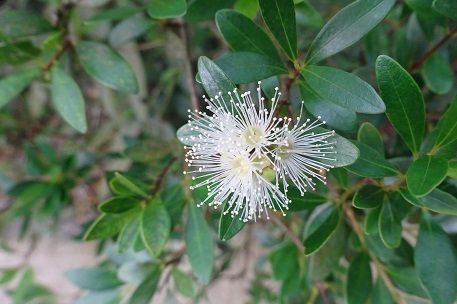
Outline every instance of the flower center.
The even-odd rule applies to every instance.
[[[232,160],[232,168],[235,172],[238,175],[242,176],[246,176],[251,173],[251,169],[250,162],[249,160],[243,157],[236,157],[236,158]]]
[[[293,150],[294,146],[294,145],[293,141],[289,140],[287,141],[287,145],[280,146],[278,149],[278,153],[277,154],[281,159],[285,159],[289,158],[292,150]]]
[[[261,143],[264,137],[264,130],[261,128],[257,126],[250,126],[245,130],[244,134],[244,138],[247,144],[251,146],[256,146]]]

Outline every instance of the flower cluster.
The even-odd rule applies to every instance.
[[[262,96],[260,82],[258,82],[256,104],[253,99],[250,91],[240,94],[235,88],[225,99],[221,93],[211,98],[203,97],[207,105],[205,112],[189,110],[189,120],[186,127],[189,132],[179,139],[187,145],[186,160],[189,170],[183,174],[191,173],[194,183],[191,189],[206,187],[208,195],[199,205],[207,204],[216,208],[225,203],[224,214],[230,213],[232,217],[238,216],[244,221],[261,218],[264,213],[268,219],[268,209],[279,210],[284,213],[291,201],[287,196],[289,182],[296,186],[302,195],[309,189],[315,190],[315,179],[325,183],[324,171],[328,171],[335,154],[334,143],[329,139],[335,132],[316,128],[326,123],[320,120],[302,119],[303,102],[300,114],[295,120],[287,117],[277,118],[276,111],[281,95],[277,87],[271,102],[271,107],[267,108],[265,100]]]

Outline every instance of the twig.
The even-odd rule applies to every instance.
[[[172,165],[177,159],[176,157],[172,157],[168,162],[162,169],[157,176],[153,186],[149,194],[152,198],[158,192],[163,181],[163,179],[166,174],[169,170]]]
[[[455,35],[457,34],[457,27],[456,27],[450,31],[441,39],[427,51],[417,60],[410,66],[410,72],[412,72],[416,70],[420,67],[421,67],[424,62],[435,52],[440,48],[449,40]]]
[[[300,251],[303,254],[305,250],[305,248],[302,242],[298,237],[298,236],[293,233],[279,218],[273,215],[271,218],[281,229],[290,239],[296,246]]]
[[[63,42],[62,44],[56,52],[51,59],[43,68],[43,70],[47,72],[50,71],[53,66],[57,63],[60,58],[65,52],[72,44],[69,38],[67,37],[65,37]]]

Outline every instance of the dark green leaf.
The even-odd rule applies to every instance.
[[[439,148],[448,145],[457,141],[457,119],[455,119],[457,116],[457,97],[455,97],[449,107],[441,118],[439,122],[434,131],[436,134],[436,140],[434,141],[434,145],[433,150],[435,151]]]
[[[457,160],[452,160],[448,162],[449,165],[447,175],[452,178],[455,179],[457,179]]]
[[[277,53],[274,45],[266,33],[249,18],[244,15],[233,10],[219,10],[216,15],[216,23],[225,40],[234,51],[242,51],[258,53],[272,58],[276,60],[276,62],[280,61],[279,55]]]
[[[374,304],[395,304],[394,300],[391,295],[389,290],[386,286],[383,279],[379,276],[374,286],[371,298],[371,303]]]
[[[457,3],[453,0],[434,0],[433,3],[433,8],[440,13],[450,18],[457,20]]]
[[[358,141],[359,141],[369,146],[378,152],[379,154],[384,155],[384,146],[382,138],[378,130],[375,126],[368,122],[364,122],[360,127],[357,136]]]
[[[136,289],[130,298],[128,302],[130,304],[149,304],[155,292],[159,282],[160,278],[160,268],[156,266],[152,271]]]
[[[66,277],[74,284],[83,289],[94,290],[101,290],[110,289],[117,286],[121,285],[123,283],[117,277],[116,273],[100,267],[93,268],[81,268],[70,270],[65,273]]]
[[[376,208],[382,204],[384,197],[384,193],[383,189],[377,186],[373,185],[365,185],[359,190],[355,194],[352,203],[354,207],[362,209],[367,209]]]
[[[433,0],[405,0],[405,1],[418,16],[420,21],[421,21],[421,25],[426,24],[427,21],[434,25],[433,22],[437,22],[444,19],[441,15],[436,12],[432,7]]]
[[[136,215],[141,211],[138,209],[132,209],[128,211],[120,214],[102,214],[99,218],[95,220],[85,233],[84,240],[90,241],[91,240],[102,239],[110,237],[116,235],[124,226],[127,223]]]
[[[401,218],[399,218],[394,201],[391,201],[387,195],[385,195],[381,210],[379,217],[378,224],[379,234],[383,242],[387,247],[391,248],[395,248],[399,246],[401,242],[401,237],[402,229]]]
[[[145,33],[149,29],[152,27],[152,23],[146,18],[142,14],[138,14],[122,21],[113,28],[109,35],[109,42],[113,47],[117,47],[138,37]]]
[[[311,215],[308,221],[306,229],[306,236],[304,242],[305,250],[305,254],[309,255],[320,249],[328,240],[337,228],[340,218],[340,210],[332,204],[325,204],[317,207]]]
[[[143,209],[140,227],[140,234],[145,246],[153,256],[157,256],[161,253],[167,242],[170,234],[171,222],[169,214],[159,198],[155,198],[148,202],[146,207]]]
[[[87,130],[87,126],[84,99],[80,89],[72,77],[68,75],[56,65],[52,70],[51,91],[53,103],[61,117],[76,130],[84,134]]]
[[[212,0],[196,0],[190,3],[185,18],[188,21],[196,22],[199,21],[210,20],[214,19],[214,17],[217,11],[224,8],[228,8],[233,6],[234,0],[220,0],[216,1]]]
[[[391,58],[384,55],[377,57],[376,66],[376,72],[378,85],[380,89],[382,97],[386,105],[386,114],[392,124],[413,153],[418,153],[421,144],[425,126],[425,109],[424,100],[420,89],[414,80],[403,67]]]
[[[164,19],[182,16],[186,13],[187,5],[185,0],[149,0],[148,13],[152,18],[160,19]]]
[[[362,176],[368,177],[379,178],[397,175],[399,173],[397,169],[384,158],[380,153],[368,146],[360,142],[356,141],[351,142],[359,149],[360,153],[358,158],[355,163],[348,167],[346,169],[355,174]]]
[[[363,226],[365,234],[370,235],[377,235],[379,230],[378,227],[379,217],[381,212],[382,206],[379,207],[371,209],[368,210],[364,222],[364,226]]]
[[[421,222],[417,242],[415,249],[415,262],[420,280],[425,288],[433,303],[446,304],[454,303],[457,297],[457,289],[454,287],[457,286],[457,257],[455,248],[447,235],[439,225],[435,223],[428,217],[424,216]]]
[[[284,242],[278,246],[273,249],[270,253],[268,257],[271,264],[272,270],[272,275],[274,279],[279,280],[284,280],[291,276],[299,267],[298,261],[299,253],[296,246],[289,242]]]
[[[295,60],[297,56],[297,40],[296,25],[294,4],[293,0],[259,0],[259,4],[264,21],[267,26],[282,48],[290,59]]]
[[[231,92],[235,89],[235,85],[232,82],[218,66],[212,61],[208,58],[203,56],[198,59],[198,71],[204,88],[210,98],[213,98],[221,92],[225,98],[229,101],[227,93]]]
[[[38,56],[41,52],[41,50],[35,46],[32,42],[27,40],[28,41],[22,41],[11,43],[7,43],[0,46],[0,64],[20,64],[28,61]]]
[[[138,195],[136,196],[146,197],[147,193],[145,192],[136,185],[130,180],[126,177],[117,172],[115,172],[115,176],[114,178],[110,180],[109,184],[112,191],[116,194],[121,195],[131,196]]]
[[[315,63],[335,54],[358,41],[381,21],[387,14],[395,3],[395,0],[359,0],[352,3],[340,11],[330,19],[315,38],[308,52],[306,61]]]
[[[36,77],[41,73],[40,69],[36,68],[28,69],[18,71],[0,80],[0,109],[5,105],[12,99],[17,95],[23,91],[32,81]]]
[[[303,24],[303,25],[311,27],[320,28],[324,23],[324,22],[320,14],[309,2],[309,0],[304,0],[297,3],[295,0],[296,6],[297,23],[300,25]]]
[[[204,284],[208,284],[212,275],[214,256],[214,245],[209,228],[199,209],[198,209],[196,205],[191,203],[188,209],[189,213],[185,233],[185,241],[187,250],[186,252],[190,262],[193,271],[197,278]]]
[[[113,89],[130,93],[138,93],[138,85],[136,77],[128,63],[116,52],[106,45],[92,41],[82,41],[75,47],[81,64],[86,72],[96,80],[102,84]]]
[[[300,193],[299,189],[294,186],[289,186],[287,196],[292,202],[288,205],[290,211],[300,211],[314,208],[317,206],[327,202],[327,198],[321,195],[316,193],[306,192],[302,194]]]
[[[98,206],[98,210],[105,213],[121,213],[133,208],[138,207],[140,202],[139,200],[131,197],[122,197],[118,196],[107,200],[103,202]]]
[[[372,114],[379,113],[383,113],[385,109],[384,103],[373,88],[367,83],[353,74],[345,72],[341,70],[329,67],[317,66],[307,66],[301,73],[308,85],[318,94],[326,100],[345,108],[356,112]]]
[[[425,155],[414,161],[412,165],[408,169],[406,177],[407,183],[408,188],[411,194],[415,196],[420,197],[425,195],[429,193],[441,183],[446,177],[448,168],[448,164],[447,160],[443,158],[434,157],[427,155]]]
[[[48,32],[52,30],[51,24],[39,14],[22,10],[0,9],[0,34],[4,35],[10,38],[17,38],[36,35]]]
[[[438,213],[452,215],[457,215],[457,198],[450,194],[439,189],[435,189],[425,196],[421,197],[416,197],[410,193],[407,189],[400,189],[400,192],[404,199],[410,203],[420,208],[425,208]]]
[[[418,277],[416,269],[409,267],[394,267],[390,266],[387,271],[393,282],[400,289],[408,293],[422,297],[428,297]]]
[[[117,240],[118,249],[119,253],[123,253],[125,252],[133,246],[139,234],[141,215],[142,214],[138,214],[127,223],[122,229]]]
[[[226,54],[215,60],[215,62],[235,84],[244,83],[248,83],[264,79],[276,75],[283,74],[287,74],[287,70],[279,60],[262,55],[249,52],[237,52]]]
[[[429,89],[433,92],[439,94],[445,94],[450,91],[454,83],[453,72],[449,62],[444,59],[439,53],[435,53],[426,60],[423,65],[421,70],[422,76]]]
[[[369,297],[372,289],[372,275],[370,265],[370,257],[365,253],[363,252],[356,255],[350,263],[347,274],[345,291],[346,297],[346,302],[349,304],[358,304],[365,303]]]
[[[175,267],[172,270],[172,275],[176,288],[180,293],[186,297],[191,298],[195,296],[196,292],[196,288],[194,283],[189,275],[181,271]]]
[[[142,11],[144,9],[140,7],[125,6],[123,7],[118,7],[110,9],[104,10],[101,12],[91,17],[87,20],[85,21],[86,25],[88,23],[93,23],[103,21],[107,21],[122,20]]]
[[[231,213],[224,214],[229,207],[229,204],[226,203],[222,212],[221,211],[221,215],[219,223],[219,231],[218,235],[221,240],[226,241],[230,239],[236,235],[245,225],[245,223],[240,216],[234,215],[229,214]]]

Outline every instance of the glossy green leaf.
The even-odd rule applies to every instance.
[[[373,286],[372,279],[372,275],[370,265],[370,258],[367,253],[363,252],[357,254],[350,263],[347,273],[346,284],[345,289],[346,303],[351,304],[356,304],[365,303],[369,297]]]
[[[117,172],[115,172],[114,176],[115,177],[110,180],[109,185],[111,189],[115,194],[129,196],[137,196],[146,197],[147,193],[140,188],[133,182],[129,179],[121,174]]]
[[[425,126],[425,109],[424,100],[420,89],[414,80],[404,68],[393,59],[384,55],[377,57],[376,66],[376,73],[378,85],[380,89],[382,97],[386,105],[386,114],[392,124],[402,138],[413,153],[418,153],[421,144]]]
[[[32,36],[48,32],[52,30],[52,26],[47,20],[43,18],[41,14],[37,14],[36,12],[17,9],[0,9],[0,34],[1,34],[10,38],[18,38],[23,37]]]
[[[359,141],[369,146],[378,152],[379,154],[384,155],[384,146],[382,138],[378,130],[375,126],[368,122],[364,122],[360,127],[358,131],[357,137],[358,141]]]
[[[124,225],[124,226],[120,232],[117,241],[118,252],[123,253],[127,251],[131,248],[132,248],[139,234],[141,215],[140,213],[134,216],[134,218],[130,219],[128,223]]]
[[[106,45],[92,41],[81,41],[75,48],[82,66],[86,72],[96,80],[102,84],[113,89],[130,93],[138,93],[138,85],[136,77],[128,63],[116,52]]]
[[[8,103],[12,99],[24,90],[32,81],[35,78],[41,73],[40,69],[36,68],[26,69],[18,71],[0,80],[0,109]]]
[[[429,218],[424,216],[421,222],[414,255],[416,265],[420,280],[425,288],[432,302],[436,304],[453,304],[457,297],[457,289],[454,287],[457,286],[457,257],[455,248],[448,236],[443,229]]]
[[[293,60],[297,58],[297,36],[294,4],[293,0],[259,0],[259,4],[264,21],[269,29],[289,58]]]
[[[428,194],[422,197],[416,197],[410,193],[407,189],[400,189],[400,192],[404,199],[410,203],[420,208],[424,208],[438,213],[452,215],[457,215],[457,198],[450,194],[439,189],[434,189]]]
[[[141,284],[136,288],[132,295],[129,299],[128,304],[149,304],[157,288],[160,278],[160,268],[157,266],[155,266],[149,275],[148,274]]]
[[[65,276],[74,284],[81,288],[91,290],[101,290],[110,289],[123,284],[117,277],[116,273],[101,267],[96,267],[94,268],[83,268],[73,269],[65,272]]]
[[[433,3],[433,8],[441,14],[453,19],[457,20],[457,3],[453,0],[434,0]]]
[[[394,4],[395,0],[358,0],[344,8],[331,18],[318,34],[312,43],[307,55],[306,61],[314,63],[318,62],[337,53],[342,50],[358,41],[381,21],[382,21]]]
[[[444,59],[441,55],[436,53],[429,57],[424,63],[422,67],[421,72],[423,78],[428,88],[433,92],[439,94],[445,94],[450,91],[453,85],[454,81],[453,72],[449,62]]]
[[[327,163],[331,165],[336,168],[337,167],[344,167],[352,164],[356,161],[359,156],[359,151],[357,147],[349,140],[335,133],[329,140],[334,144],[334,149],[337,153],[333,154],[331,160],[321,160],[322,162]],[[323,128],[318,127],[313,130],[318,133],[329,131]]]
[[[159,19],[164,19],[182,16],[186,13],[187,9],[187,5],[185,0],[149,0],[148,13],[152,18]]]
[[[95,220],[85,233],[84,238],[87,241],[107,238],[116,235],[124,226],[127,223],[136,215],[141,211],[138,209],[132,209],[123,213],[117,214],[104,214]]]
[[[208,58],[203,56],[198,59],[198,71],[204,88],[210,98],[213,98],[221,92],[229,101],[227,93],[231,92],[235,89],[235,85],[233,83],[226,75],[219,66],[218,66],[212,61]]]
[[[439,122],[434,131],[436,134],[436,138],[434,144],[433,150],[436,150],[441,147],[448,145],[457,141],[457,119],[455,119],[457,116],[457,97],[455,97],[449,107],[441,118]]]
[[[366,185],[359,189],[355,194],[352,201],[353,206],[360,209],[367,209],[376,208],[382,204],[384,197],[384,192],[382,188],[374,185]]]
[[[300,211],[314,208],[317,206],[327,202],[327,198],[319,194],[310,192],[300,193],[300,190],[296,187],[291,185],[288,189],[287,196],[292,202],[288,205],[290,211]]]
[[[176,288],[180,293],[186,297],[191,298],[195,296],[196,292],[196,288],[194,283],[189,275],[179,270],[178,268],[174,267],[171,272]]]
[[[242,230],[246,223],[242,219],[239,215],[233,215],[226,209],[230,209],[229,204],[226,203],[220,217],[219,224],[219,228],[218,235],[221,240],[226,241],[230,239],[236,235],[236,234]],[[228,212],[227,215],[223,213]]]
[[[248,83],[264,79],[275,75],[286,74],[288,73],[287,69],[282,65],[281,61],[262,55],[250,52],[237,52],[226,54],[214,61],[221,68],[231,81],[237,84],[244,83]]]
[[[86,24],[104,21],[112,21],[125,19],[137,13],[141,12],[144,9],[140,7],[126,6],[119,6],[121,7],[117,7],[110,9],[104,10],[101,12],[91,17],[87,20],[85,22]]]
[[[208,284],[212,276],[214,256],[214,243],[210,231],[206,222],[200,211],[194,203],[190,203],[188,210],[188,220],[186,226],[185,234],[186,252],[193,272],[198,279],[204,284]]]
[[[345,108],[356,112],[372,114],[383,113],[385,109],[384,103],[373,88],[367,83],[355,75],[335,68],[311,65],[306,67],[301,73],[308,85],[324,99]]]
[[[274,59],[278,62],[280,60],[279,56],[273,43],[265,32],[249,18],[244,15],[233,10],[224,9],[217,12],[216,17],[216,23],[218,28],[224,39],[234,51],[240,52],[243,51],[257,53]]]
[[[130,197],[125,197],[117,196],[103,202],[98,206],[98,210],[105,213],[121,213],[133,208],[138,207],[140,203],[140,200]]]
[[[158,197],[148,202],[145,208],[143,209],[140,227],[140,234],[146,248],[155,256],[157,256],[161,253],[167,242],[170,234],[171,226],[171,222],[170,217],[166,209]]]
[[[87,126],[84,99],[80,89],[72,77],[56,66],[52,70],[51,89],[52,101],[57,111],[66,122],[79,132],[84,133],[87,131]]]
[[[401,237],[402,229],[401,218],[399,218],[394,201],[391,201],[387,195],[385,195],[378,221],[379,234],[383,242],[387,247],[391,248],[395,248],[399,246],[401,242]]]
[[[347,167],[346,169],[351,172],[358,175],[366,177],[380,178],[384,177],[393,176],[397,175],[399,173],[397,169],[383,157],[380,153],[363,143],[356,141],[351,142],[357,147],[360,152],[359,156],[355,163]]]
[[[306,236],[304,242],[305,250],[305,254],[309,255],[315,252],[321,248],[328,240],[337,228],[341,216],[340,211],[338,208],[331,204],[326,204],[317,207],[313,212],[310,217],[307,224],[305,231]]]
[[[441,183],[446,177],[448,169],[448,162],[445,158],[441,158],[425,155],[414,161],[407,171],[406,179],[408,188],[411,194],[415,196],[420,197],[425,195],[429,193]]]
[[[149,20],[141,14],[138,14],[122,21],[115,26],[110,33],[108,38],[110,45],[114,47],[118,47],[140,36],[153,26],[150,20]]]

